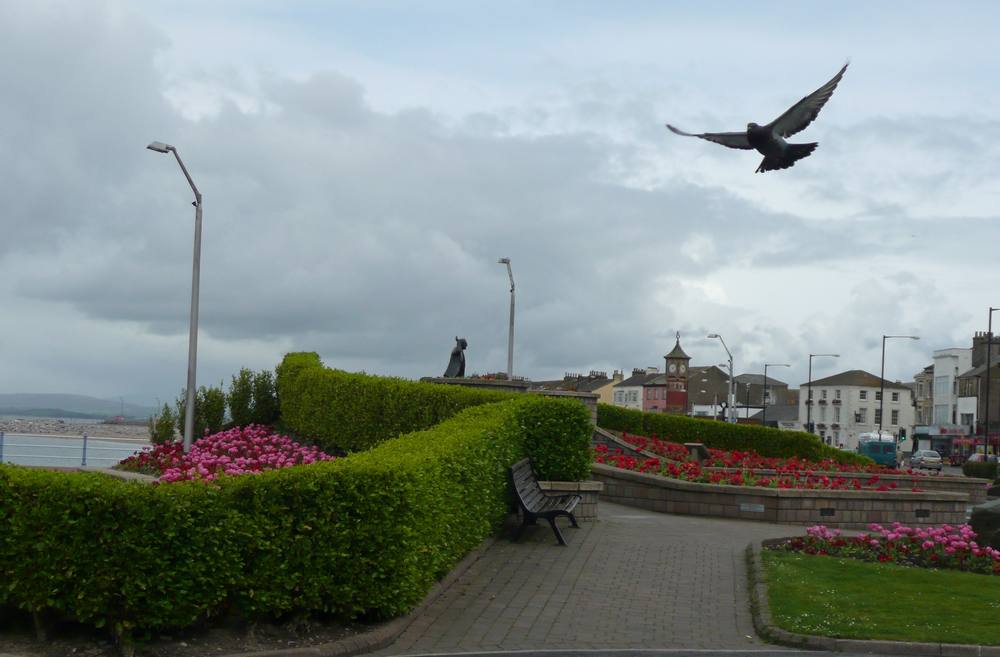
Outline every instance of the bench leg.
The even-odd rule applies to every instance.
[[[548,521],[555,534],[559,544],[565,547],[567,544],[556,523],[554,517],[549,517]]]
[[[579,529],[579,526],[576,519],[574,514],[569,512],[568,516],[570,520],[572,527]]]

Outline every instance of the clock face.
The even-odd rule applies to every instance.
[[[679,372],[683,374],[686,370],[686,366],[682,364],[679,367]]]
[[[676,364],[672,363],[669,366],[669,372],[672,373],[676,372],[677,367]]]

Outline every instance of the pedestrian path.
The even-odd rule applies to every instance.
[[[750,541],[800,534],[803,530],[793,526],[663,514],[602,502],[599,520],[564,530],[569,547],[558,546],[548,525],[526,529],[518,544],[501,537],[387,648],[376,655],[505,650],[598,649],[758,649],[765,646],[754,634],[747,601],[744,550]]]

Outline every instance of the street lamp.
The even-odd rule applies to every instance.
[[[734,424],[737,420],[735,413],[735,400],[734,379],[733,358],[721,335],[713,333],[706,336],[710,339],[719,339],[727,353],[728,357],[729,381],[727,400],[727,421]]]
[[[767,368],[770,367],[780,366],[785,367],[790,367],[790,364],[770,363],[765,363],[764,368],[764,379],[762,385],[763,386],[762,393],[762,404],[763,408],[762,419],[762,426],[766,428],[767,387]]]
[[[513,344],[514,322],[515,296],[515,285],[511,267],[511,262],[509,258],[503,257],[498,260],[498,264],[504,264],[506,266],[510,281],[510,304],[509,323],[507,375],[508,380],[513,380]]]
[[[884,382],[885,384],[884,373],[885,341],[888,339],[900,338],[905,339],[919,340],[919,336],[905,335],[882,335],[882,351],[881,362],[880,385],[879,430],[878,437],[881,441],[884,418]],[[896,439],[894,436],[894,443]]]
[[[811,418],[812,395],[811,390],[811,362],[813,357],[832,357],[839,358],[839,354],[814,354],[810,353],[809,356],[808,379],[808,389],[806,405],[807,405],[807,430],[809,433],[813,433]]]
[[[146,148],[159,153],[172,153],[177,161],[195,196],[195,227],[193,257],[192,287],[189,334],[189,346],[183,442],[184,453],[191,449],[194,427],[197,347],[201,240],[202,214],[202,196],[183,163],[175,147],[161,142],[152,142]]]

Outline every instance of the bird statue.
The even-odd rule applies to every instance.
[[[848,67],[849,61],[832,79],[812,93],[800,100],[772,122],[762,126],[752,122],[748,124],[745,132],[704,133],[696,134],[685,132],[669,124],[665,126],[677,135],[697,137],[731,148],[747,150],[755,149],[765,157],[756,170],[757,173],[788,168],[794,165],[797,160],[807,157],[818,146],[817,142],[797,144],[788,143],[784,139],[805,129],[816,117],[825,104],[829,100]]]

